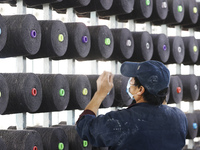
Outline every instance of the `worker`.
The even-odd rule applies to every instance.
[[[113,87],[113,75],[109,72],[103,72],[97,80],[97,90],[92,99],[80,116],[76,124],[76,129],[81,138],[90,142],[94,147],[108,147],[109,150],[182,150],[185,144],[185,140],[187,132],[187,120],[185,115],[179,108],[162,105],[165,100],[170,80],[170,72],[164,64],[158,61],[151,60],[137,63],[135,62],[124,62],[121,67],[121,74],[130,78],[127,84],[127,92],[136,103],[125,109],[109,112],[104,115],[97,115],[97,112],[102,102],[109,92]]]

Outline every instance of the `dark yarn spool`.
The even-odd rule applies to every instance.
[[[138,61],[138,62],[142,61],[146,61],[151,59],[153,55],[153,42],[152,38],[148,32],[146,31],[142,32],[132,32],[132,35],[134,40],[135,46],[133,56],[128,60],[133,61]]]
[[[184,0],[168,0],[168,14],[165,20],[161,21],[154,21],[153,24],[157,25],[166,24],[168,25],[180,23],[183,21],[185,10],[184,4]]]
[[[57,57],[62,56],[66,53],[68,45],[68,33],[64,23],[58,20],[42,20],[44,21],[39,21],[41,27],[42,39],[40,48],[38,52],[34,55],[27,56],[29,57],[27,58],[33,59],[37,58],[52,57]]]
[[[16,0],[1,0],[0,3],[6,3],[11,5],[12,6],[16,7]]]
[[[58,150],[56,149],[63,150],[69,150],[68,136],[67,136],[62,128],[58,128],[48,127],[50,128],[44,127],[28,127],[25,129],[29,130],[33,130],[37,131],[40,135],[42,139],[43,147],[44,150]]]
[[[198,128],[197,137],[200,137],[200,110],[195,110],[194,113],[196,115]]]
[[[131,13],[133,11],[134,7],[135,0],[114,0],[112,5],[110,9],[106,11],[97,11],[97,13],[99,16],[103,16],[103,17],[107,16],[118,15],[122,14]]]
[[[168,0],[161,0],[163,1],[157,0],[153,0],[153,4],[152,9],[153,9],[150,17],[146,17],[146,18],[144,17],[143,19],[139,19],[138,22],[145,22],[149,21],[153,22],[156,21],[160,21],[165,20],[168,14],[169,9],[168,8]]]
[[[0,74],[0,84],[1,82],[0,89],[0,114],[3,114],[7,108],[9,99],[9,90],[8,85],[5,78]]]
[[[73,7],[74,8],[78,7],[87,6],[90,2],[92,0],[63,0],[60,2],[49,4],[55,9],[60,9],[69,8]]]
[[[115,91],[115,95],[114,102],[112,106],[114,107],[118,107],[129,106],[132,102],[133,101],[127,93],[126,90],[127,85],[129,78],[121,75],[115,75],[113,79],[114,87]]]
[[[75,126],[71,125],[56,125],[53,127],[58,127],[62,128],[65,132],[66,136],[67,134],[69,146],[69,150],[92,150],[92,145],[88,142],[86,140],[82,140],[78,134],[75,128]]]
[[[131,33],[129,29],[125,28],[122,28],[118,29],[111,29],[112,34],[114,39],[114,49],[112,54],[109,59],[112,60],[123,60],[130,59],[132,57],[134,50],[134,40]]]
[[[182,63],[185,55],[185,47],[182,37],[178,36],[173,36],[175,37],[170,36],[169,38],[168,36],[170,47],[170,55],[168,61],[167,60],[166,64],[171,64],[175,63],[180,64]]]
[[[24,0],[24,2],[27,6],[32,7],[34,7],[40,5],[51,3],[61,2],[63,0],[33,0],[35,1],[29,0]]]
[[[164,63],[168,61],[170,54],[170,46],[168,37],[164,34],[151,34],[151,38],[152,36],[154,50],[152,59],[160,61]]]
[[[6,73],[2,74],[6,80],[9,90],[9,97],[8,104],[6,110],[2,113],[5,114],[19,113],[26,112],[36,112],[39,108],[41,104],[42,100],[42,88],[41,83],[39,79],[35,74],[31,73],[17,73],[9,74]]]
[[[67,78],[69,82],[70,92],[70,98],[69,103],[67,109],[68,110],[81,109],[81,110],[85,109],[85,108],[90,101],[91,99],[91,87],[90,82],[86,75],[66,75],[66,79]]]
[[[111,107],[114,101],[115,93],[114,88],[112,88],[112,89],[105,98],[102,103],[100,107],[102,108],[106,108]],[[100,75],[87,75],[88,78],[90,82],[91,86],[92,93],[91,96],[92,98],[97,90],[97,86],[96,82],[99,76]]]
[[[188,132],[186,138],[187,139],[193,139],[197,136],[198,130],[198,123],[196,115],[193,113],[187,113],[185,114],[188,122]]]
[[[200,76],[197,76],[199,83],[200,86]],[[200,92],[199,90],[199,95],[198,100],[200,100]],[[199,89],[200,91],[200,88]]]
[[[157,0],[153,0],[153,10],[152,14],[149,19],[146,20],[149,21],[151,20],[152,21],[165,20],[167,17],[169,9],[168,2],[170,0],[161,0],[163,1]]]
[[[1,0],[0,3],[8,3],[13,0]]]
[[[6,57],[23,56],[32,55],[36,54],[39,50],[41,42],[41,30],[40,25],[36,18],[33,15],[29,14],[27,15],[18,15],[8,16],[4,16],[2,17],[6,20],[7,32],[7,41],[5,46],[0,53],[0,57],[2,58]]]
[[[196,0],[192,0],[188,1],[189,0],[183,0],[185,9],[184,17],[181,23],[179,24],[184,25],[193,24],[197,23],[198,17],[199,17],[197,5]]]
[[[77,23],[65,23],[66,28],[67,28],[69,40],[68,43],[69,43],[68,46],[67,51],[62,57],[58,57],[52,58],[56,60],[63,59],[69,59],[74,58],[72,59],[84,58],[88,55],[91,47],[91,39],[89,31],[87,27],[84,23],[79,22]]]
[[[150,17],[153,11],[153,0],[137,0],[135,1],[134,10],[130,13],[129,13],[117,16],[118,20],[121,21],[132,19],[136,20],[145,19]]]
[[[189,75],[176,75],[181,79],[183,86],[183,101],[189,101],[191,102],[198,99],[199,95],[199,82],[197,76],[196,76],[193,74]]]
[[[61,111],[66,109],[69,102],[70,93],[69,89],[69,85],[68,81],[66,77],[60,74],[37,74],[41,82],[42,86],[42,103],[40,107],[37,112],[41,112],[56,111]]]
[[[198,18],[196,23],[187,25],[183,25],[182,27],[183,29],[192,28],[196,31],[199,31],[200,30],[199,25],[200,27],[200,19]],[[199,12],[200,8],[200,2],[196,2],[197,4],[197,9],[198,17],[200,14],[200,10]],[[195,7],[194,10],[196,10]]]
[[[75,8],[75,11],[79,13],[83,13],[95,11],[102,11],[109,10],[111,7],[113,3],[113,0],[106,1],[104,0],[91,0],[91,1],[87,6],[83,7],[79,7]]]
[[[168,104],[175,103],[177,104],[180,103],[183,98],[183,85],[181,79],[177,76],[171,76],[170,79],[170,95],[169,99]]]
[[[43,146],[41,137],[39,133],[35,131],[31,130],[30,131],[24,130],[0,130],[0,135],[2,139],[3,139],[8,150],[38,150],[43,150]]]
[[[7,150],[7,147],[4,140],[1,138],[0,139],[0,150]]]
[[[92,150],[108,150],[108,147],[92,147]]]
[[[6,21],[0,14],[0,51],[3,49],[6,43],[7,37],[7,30]]]
[[[111,31],[107,26],[103,25],[99,25],[97,26],[88,26],[89,31],[91,36],[91,48],[89,53],[87,57],[85,58],[82,59],[84,60],[102,60],[107,59],[112,55],[114,46],[114,41],[113,36]]]
[[[194,36],[190,36],[188,37],[182,37],[184,42],[185,50],[185,56],[183,62],[183,64],[188,65],[190,65],[196,63],[198,59],[199,55],[199,47],[197,41]]]
[[[196,62],[197,65],[200,65],[200,55],[199,53],[198,58]],[[200,39],[196,39],[198,44],[199,49],[200,47]]]

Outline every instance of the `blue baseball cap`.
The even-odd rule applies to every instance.
[[[121,74],[127,77],[136,77],[145,88],[146,89],[147,89],[152,95],[160,97],[165,95],[159,95],[158,93],[162,90],[169,87],[170,77],[170,73],[167,67],[162,63],[158,61],[152,60],[148,60],[150,61],[138,62],[140,63],[134,62],[124,62],[121,67]]]

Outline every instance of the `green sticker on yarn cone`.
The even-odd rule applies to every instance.
[[[197,46],[194,46],[193,49],[194,52],[197,52],[198,49]]]
[[[59,42],[63,42],[64,41],[64,37],[63,34],[59,34],[58,37]]]
[[[61,141],[58,145],[58,149],[61,150],[63,150],[64,149],[64,145]]]
[[[107,45],[107,46],[111,44],[111,42],[110,38],[105,38],[105,45]]]
[[[83,140],[83,147],[86,148],[88,146],[88,142],[85,140]]]
[[[2,97],[2,93],[0,91],[0,97]]]
[[[88,92],[87,88],[84,88],[82,92],[83,95],[87,95],[88,93]]]
[[[59,95],[63,97],[65,94],[65,90],[64,89],[60,89],[59,91]]]
[[[178,7],[178,12],[182,12],[183,10],[183,8],[180,4]]]
[[[146,5],[149,6],[150,4],[150,0],[146,0]]]
[[[197,13],[198,10],[197,7],[193,7],[193,13]]]

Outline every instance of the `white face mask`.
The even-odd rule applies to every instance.
[[[130,93],[130,85],[131,87],[130,82],[132,78],[130,78],[127,83],[127,87],[126,91],[132,100],[133,99],[135,98],[132,96],[135,96]]]

